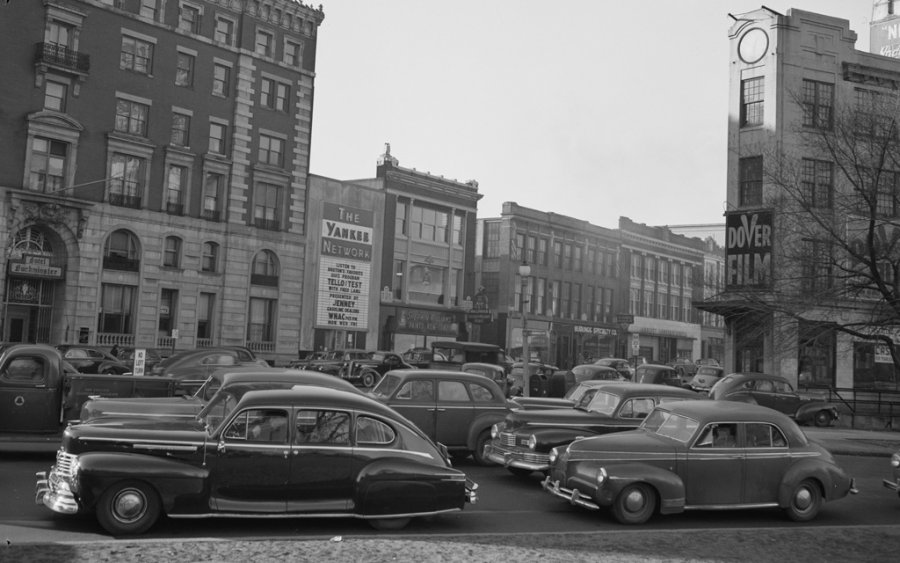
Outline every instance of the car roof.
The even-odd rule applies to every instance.
[[[666,385],[644,383],[626,382],[614,382],[598,381],[606,391],[622,396],[647,395],[645,394],[664,395],[691,398],[699,398],[696,392],[688,389]]]
[[[743,381],[749,379],[758,379],[776,381],[789,382],[787,378],[779,375],[769,374],[758,372],[736,372],[727,374],[727,377]]]
[[[760,421],[777,423],[783,427],[796,424],[786,415],[767,407],[756,404],[731,401],[700,399],[701,400],[667,403],[658,407],[673,413],[684,415],[697,420],[702,424],[717,421],[742,422],[756,422]]]
[[[368,411],[408,425],[412,424],[407,419],[385,404],[362,393],[323,387],[311,386],[304,386],[303,389],[292,389],[258,390],[250,391],[243,396],[236,408],[250,408],[267,406],[288,406],[336,408]]]
[[[577,369],[596,371],[609,371],[618,373],[616,369],[610,366],[595,364],[580,364],[582,365],[577,365],[571,368],[573,371]]]
[[[231,385],[246,382],[296,382],[300,384],[319,385],[328,387],[358,391],[353,384],[341,378],[315,371],[290,368],[266,368],[259,366],[224,368],[214,372],[213,376],[219,379],[223,385]]]

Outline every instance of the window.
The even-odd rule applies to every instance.
[[[145,104],[129,100],[122,99],[118,99],[116,106],[115,130],[121,132],[135,135],[146,136],[147,130],[147,123],[149,111],[149,106]]]
[[[579,283],[573,283],[572,288],[572,318],[576,319],[580,319],[582,311],[581,309],[582,305],[582,290],[583,286]]]
[[[214,33],[214,37],[215,41],[229,45],[233,45],[234,37],[235,22],[221,16],[217,16]]]
[[[469,402],[470,400],[466,387],[462,382],[456,381],[438,381],[438,401],[445,402]]]
[[[207,172],[204,182],[202,218],[214,221],[220,221],[220,207],[219,203],[221,196],[224,183],[224,175],[216,172]]]
[[[281,193],[282,189],[279,185],[262,182],[258,182],[255,187],[253,196],[254,226],[269,230],[278,230],[280,227],[279,214],[278,210],[281,204]]]
[[[194,66],[195,56],[185,53],[179,52],[177,55],[176,66],[175,85],[185,87],[189,87],[193,85]]]
[[[200,34],[200,26],[202,13],[200,8],[186,4],[182,4],[181,7],[178,29],[196,34]]]
[[[261,85],[260,104],[264,107],[281,111],[288,111],[289,86],[271,79],[261,78]]]
[[[896,202],[897,174],[893,172],[884,170],[876,171],[878,181],[875,204],[876,204],[876,214],[881,217],[892,217],[896,215]]]
[[[228,95],[230,80],[230,67],[216,63],[214,65],[212,94],[219,96],[227,97]]]
[[[553,241],[553,264],[556,268],[563,269],[563,258],[562,243],[559,241]]]
[[[742,127],[747,126],[763,125],[764,111],[764,77],[759,77],[741,81],[741,107],[740,124]]]
[[[283,62],[289,66],[298,67],[301,65],[302,55],[302,45],[285,39],[283,59]]]
[[[171,335],[173,329],[177,326],[176,321],[177,318],[176,311],[178,296],[177,290],[163,288],[161,291],[159,308],[158,313],[158,326],[159,336],[166,337]]]
[[[165,211],[170,214],[175,215],[182,215],[184,212],[184,196],[188,174],[188,168],[183,166],[173,165],[169,165],[166,182]]]
[[[224,437],[228,440],[234,440],[259,443],[283,444],[287,442],[288,432],[288,417],[286,411],[275,409],[250,409],[238,415],[224,433]]]
[[[548,240],[543,238],[542,238],[538,240],[538,245],[536,259],[534,263],[540,265],[546,266],[548,257],[547,255],[548,249]]]
[[[501,226],[499,222],[485,221],[484,224],[484,254],[485,258],[500,258],[500,228]]]
[[[309,444],[343,446],[350,445],[350,417],[348,413],[335,411],[315,410],[299,410],[296,416],[296,432],[294,438],[294,444]]]
[[[144,159],[126,154],[114,153],[111,160],[109,186],[109,203],[126,207],[139,208],[144,188],[146,163]]]
[[[197,308],[197,338],[208,339],[212,338],[212,320],[214,316],[215,294],[200,292]]]
[[[258,160],[262,163],[280,167],[282,164],[284,149],[284,141],[279,138],[264,134],[260,134],[259,139],[259,143]]]
[[[880,139],[897,138],[897,127],[893,115],[895,111],[893,96],[889,98],[891,102],[886,102],[885,97],[879,92],[862,89],[856,89],[856,109],[857,113],[854,120],[854,126],[858,135]]]
[[[419,402],[434,403],[435,398],[433,382],[429,380],[412,380],[406,382],[396,393],[395,398],[400,399],[409,400],[413,402]]]
[[[271,299],[255,298],[250,298],[249,305],[248,326],[247,335],[250,342],[270,342],[274,340],[275,329],[274,325],[275,313],[277,301]]]
[[[782,432],[776,427],[772,425],[764,423],[748,423],[746,426],[747,447],[755,448],[778,447],[787,447],[787,442]]]
[[[356,438],[357,445],[387,445],[394,441],[396,435],[393,429],[383,422],[364,416],[357,417]]]
[[[29,189],[40,192],[51,193],[62,190],[65,184],[66,162],[68,147],[66,143],[51,139],[39,137],[35,137],[32,141],[32,153]]]
[[[151,19],[156,20],[158,9],[158,0],[141,0],[140,4],[139,13],[142,16]]]
[[[163,266],[171,268],[178,268],[180,265],[181,245],[182,243],[180,238],[172,236],[165,237],[163,253]]]
[[[133,323],[135,287],[131,286],[103,283],[102,288],[101,306],[99,314],[98,330],[103,333],[126,334],[132,333]]]
[[[258,54],[267,57],[271,57],[272,55],[273,35],[269,32],[262,30],[257,30],[256,34],[255,51]]]
[[[414,205],[411,210],[411,236],[419,240],[439,242],[447,242],[449,218],[449,213],[430,207]]]
[[[226,154],[226,144],[227,126],[223,124],[211,121],[209,131],[209,152],[221,155]]]
[[[202,271],[216,273],[217,269],[219,249],[219,245],[214,242],[204,242],[202,246],[201,269]]]
[[[801,176],[802,200],[809,208],[831,208],[832,204],[833,172],[833,163],[826,161],[802,159]]]
[[[407,216],[409,205],[406,201],[398,201],[396,206],[395,229],[395,235],[407,235],[407,223],[408,219]]]
[[[761,156],[742,158],[739,161],[739,206],[758,206],[762,205],[762,192],[763,158]]]
[[[583,254],[584,250],[582,246],[578,245],[573,247],[574,254],[573,257],[573,269],[575,272],[579,272],[583,271]]]
[[[45,41],[54,45],[66,48],[72,48],[74,36],[75,27],[56,20],[51,20],[49,23],[49,29]]]
[[[127,70],[144,74],[148,74],[152,73],[153,44],[143,40],[128,36],[123,36],[120,57],[120,69]]]
[[[172,145],[187,147],[189,143],[190,115],[178,113],[173,113],[172,127],[170,141]]]
[[[808,80],[803,80],[801,102],[803,112],[802,121],[803,126],[829,130],[832,128],[833,120],[834,88],[833,84]]]
[[[572,245],[566,242],[563,246],[563,268],[568,271],[572,271],[573,267]]]
[[[802,261],[802,273],[801,286],[805,292],[812,292],[830,289],[832,285],[832,245],[827,241],[818,241],[806,240],[804,248],[804,255]]]
[[[50,80],[46,80],[45,85],[44,108],[50,110],[61,112],[65,112],[66,106],[67,86],[66,84]]]

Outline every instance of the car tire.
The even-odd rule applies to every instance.
[[[485,466],[497,465],[485,457],[484,452],[485,446],[491,438],[489,428],[480,433],[476,439],[475,448],[472,454],[474,460],[478,465]]]
[[[371,372],[364,372],[361,377],[361,382],[363,387],[369,388],[374,387],[377,381],[377,377],[375,373]]]
[[[634,483],[623,488],[616,498],[612,506],[613,514],[617,521],[623,524],[633,525],[645,523],[655,513],[657,502],[657,496],[653,488],[644,483]]]
[[[794,490],[790,497],[788,506],[785,510],[788,517],[792,520],[798,522],[805,522],[814,519],[820,510],[822,503],[822,494],[818,483],[811,479],[806,479],[799,484]]]
[[[508,471],[517,477],[521,478],[525,478],[529,477],[534,472],[531,470],[522,468],[512,467],[507,467]]]
[[[161,503],[156,491],[148,485],[139,481],[124,481],[115,484],[107,489],[101,496],[96,508],[96,513],[98,521],[105,530],[114,536],[125,535],[135,535],[144,533],[156,522],[161,513]]]
[[[827,427],[832,425],[834,418],[830,412],[826,410],[821,410],[816,412],[813,420],[816,427]]]
[[[369,524],[375,529],[381,531],[394,531],[404,529],[409,523],[411,519],[408,517],[402,518],[386,518],[372,519],[368,520]]]

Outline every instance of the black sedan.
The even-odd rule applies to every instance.
[[[453,512],[476,500],[475,487],[464,473],[451,467],[447,452],[394,410],[357,392],[306,386],[301,390],[252,391],[244,395],[233,408],[209,413],[205,421],[170,421],[147,419],[111,418],[68,427],[50,474],[38,474],[35,501],[60,514],[95,513],[101,526],[112,535],[139,534],[149,530],[163,513],[172,518],[227,517],[288,518],[354,517],[367,520],[378,529],[402,529],[411,518]]]

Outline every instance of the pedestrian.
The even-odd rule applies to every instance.
[[[114,345],[110,351],[110,354],[115,357],[118,358],[119,349],[118,344],[114,344]]]

